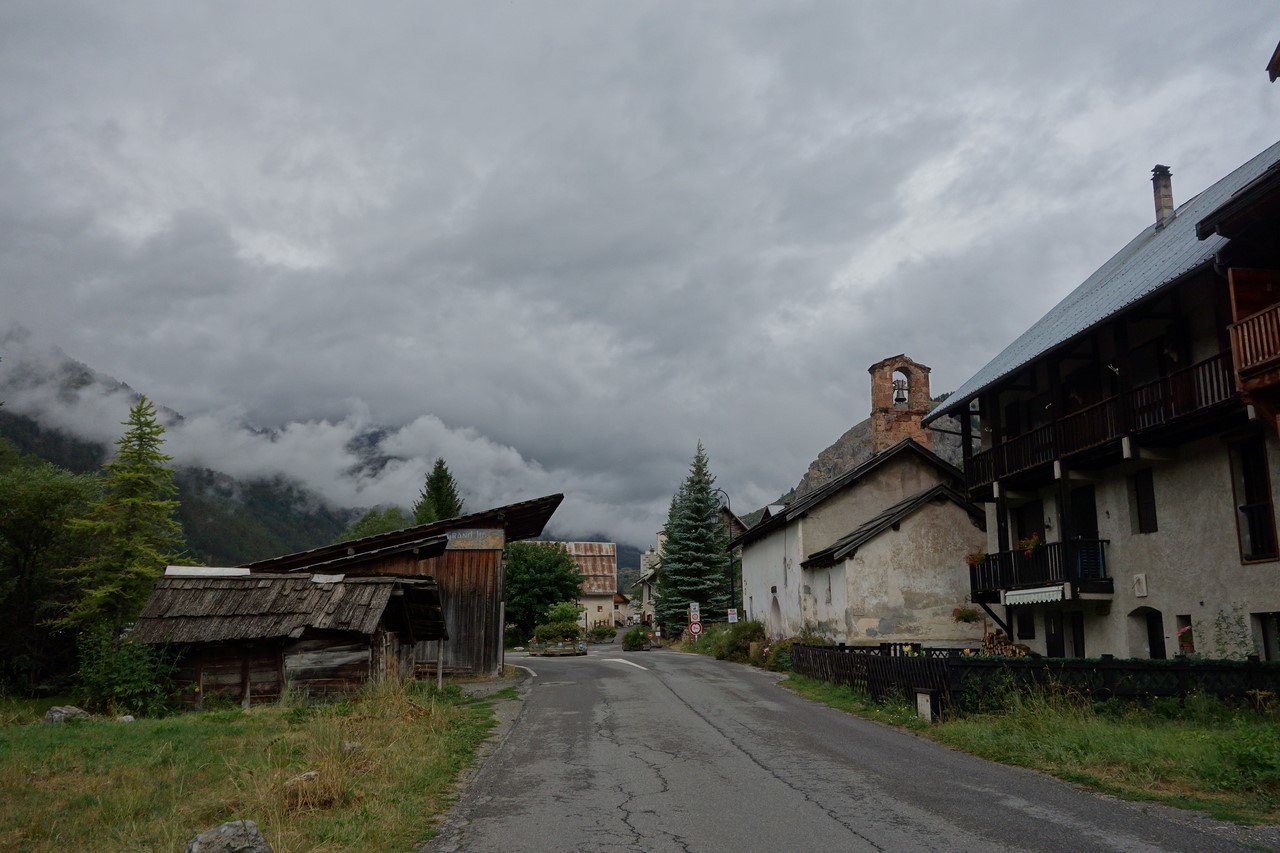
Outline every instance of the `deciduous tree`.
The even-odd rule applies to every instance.
[[[354,522],[336,539],[335,543],[350,541],[384,533],[393,532],[410,526],[414,523],[399,506],[375,506]]]
[[[558,603],[579,600],[581,588],[581,575],[571,555],[559,543],[533,542],[514,542],[507,545],[506,566],[505,601],[507,621],[520,627],[526,637],[530,634],[534,626],[545,618],[550,607]]]

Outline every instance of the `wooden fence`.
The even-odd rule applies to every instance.
[[[1061,659],[998,659],[965,657],[960,649],[927,649],[884,643],[881,647],[794,646],[790,649],[793,671],[811,678],[844,685],[868,694],[875,702],[891,696],[911,697],[918,688],[936,689],[944,708],[962,709],[980,706],[984,698],[1009,688],[1035,685],[1048,690],[1071,691],[1098,699],[1119,698],[1183,697],[1196,692],[1226,698],[1245,698],[1257,701],[1267,694],[1280,697],[1280,662],[1175,659],[1171,660]]]

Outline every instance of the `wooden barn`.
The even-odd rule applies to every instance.
[[[340,570],[351,576],[432,577],[438,584],[448,638],[440,649],[436,643],[418,642],[415,653],[419,673],[434,673],[438,666],[449,674],[490,675],[501,673],[503,655],[505,543],[538,537],[564,497],[561,493],[466,515],[245,565],[252,573],[299,573]]]
[[[146,643],[171,645],[181,651],[178,676],[188,702],[201,703],[206,696],[219,695],[234,698],[244,706],[277,700],[286,684],[311,693],[342,693],[379,677],[399,678],[413,676],[415,644],[447,639],[437,584],[430,578],[352,577],[310,574],[251,574],[245,570],[172,567],[158,581],[134,628],[135,638]]]

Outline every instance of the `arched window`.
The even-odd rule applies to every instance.
[[[893,396],[893,405],[899,407],[904,407],[908,405],[910,397],[910,379],[908,374],[904,371],[900,369],[895,371],[892,378]]]

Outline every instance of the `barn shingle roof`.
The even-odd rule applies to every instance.
[[[350,578],[313,580],[313,576],[258,574],[228,577],[160,577],[135,626],[134,637],[145,643],[199,643],[300,637],[308,629],[340,631],[373,635],[385,613],[394,627],[408,630],[414,640],[447,639],[436,582],[429,578]]]

